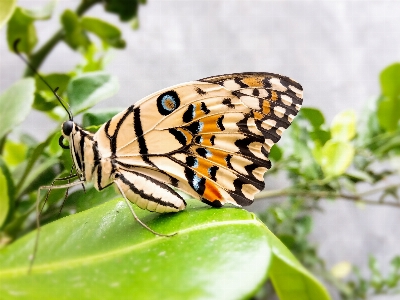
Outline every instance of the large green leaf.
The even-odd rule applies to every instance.
[[[0,28],[2,28],[7,22],[11,17],[15,9],[16,0],[4,0],[0,1]]]
[[[3,93],[0,97],[0,139],[9,132],[17,125],[21,123],[27,116],[31,109],[34,98],[35,84],[33,78],[27,78],[19,81],[12,86]]]
[[[0,252],[0,293],[4,299],[13,299],[17,294],[20,299],[93,299],[101,295],[101,299],[242,299],[252,296],[265,280],[271,261],[271,249],[275,249],[274,256],[291,266],[290,277],[300,271],[304,280],[299,282],[313,295],[324,295],[319,298],[308,298],[321,300],[330,299],[322,292],[323,288],[299,265],[282,244],[253,214],[238,208],[227,208],[217,209],[211,208],[197,201],[190,200],[187,210],[179,213],[161,215],[137,209],[138,217],[157,232],[171,234],[177,232],[173,237],[157,237],[134,221],[123,200],[119,198],[96,207],[49,224],[42,228],[37,258],[31,274],[27,276],[28,258],[31,253],[35,235],[31,233]],[[286,286],[279,289],[287,290],[291,288],[283,281],[273,281]]]
[[[108,73],[99,71],[101,72],[96,72],[86,73],[77,77],[73,78],[69,83],[67,89],[67,93],[73,113],[76,114],[85,110],[91,107],[97,103],[110,97],[114,95],[118,91],[119,87],[117,79],[113,76]]]

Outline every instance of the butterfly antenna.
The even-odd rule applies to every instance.
[[[73,121],[73,116],[70,107],[57,93],[59,87],[56,87],[54,90],[47,82],[30,63],[19,51],[18,49],[18,45],[20,41],[20,39],[16,39],[13,44],[13,47],[14,51],[25,63],[34,73],[36,75],[39,77],[52,92],[57,99],[68,114],[70,122],[71,121]]]

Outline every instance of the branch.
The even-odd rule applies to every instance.
[[[47,56],[60,41],[64,38],[64,29],[59,29],[44,45],[29,57],[29,61],[34,69],[38,70],[41,65],[44,61]],[[101,2],[101,0],[83,0],[80,4],[76,10],[77,15],[80,16],[82,15],[90,8],[95,4]],[[33,71],[28,67],[24,70],[24,77],[28,77],[34,75]]]
[[[385,205],[400,208],[400,203],[396,202],[381,202],[362,198],[364,196],[375,193],[389,188],[400,187],[400,183],[395,185],[390,185],[390,186],[373,189],[369,191],[357,194],[351,195],[342,193],[321,191],[297,190],[290,188],[286,189],[278,190],[263,191],[256,195],[254,199],[262,199],[275,197],[286,196],[302,196],[312,198],[337,198],[354,202],[359,203],[370,205]]]

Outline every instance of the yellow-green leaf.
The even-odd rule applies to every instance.
[[[331,133],[332,139],[338,140],[341,141],[349,141],[353,139],[355,137],[356,133],[356,116],[354,111],[352,110],[348,110],[342,112],[334,117],[331,127]]]
[[[10,201],[8,191],[8,187],[7,180],[1,168],[0,169],[0,228],[1,228],[5,221],[7,217],[10,206]]]
[[[11,17],[15,9],[16,0],[4,0],[0,1],[0,28],[2,28],[7,22]]]
[[[354,147],[351,143],[342,141],[329,140],[322,148],[320,155],[321,167],[326,177],[333,177],[341,175],[348,169],[351,164],[354,157],[355,151]]]

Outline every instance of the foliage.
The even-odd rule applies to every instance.
[[[320,209],[319,202],[324,199],[344,199],[362,204],[399,206],[396,184],[385,186],[384,181],[398,174],[400,136],[399,132],[400,64],[394,64],[382,71],[380,78],[382,90],[381,96],[367,108],[359,121],[353,111],[345,111],[335,117],[330,126],[326,124],[324,114],[316,108],[303,108],[279,146],[273,146],[270,156],[274,166],[267,177],[283,171],[292,182],[288,188],[261,192],[258,198],[285,196],[286,200],[270,206],[260,217],[271,232],[251,214],[245,211],[231,208],[220,210],[206,208],[198,203],[184,212],[176,215],[162,216],[140,211],[139,216],[160,231],[192,232],[190,239],[183,234],[169,239],[156,237],[132,222],[127,210],[114,190],[107,189],[100,193],[89,185],[85,194],[82,190],[73,191],[64,206],[64,190],[53,190],[44,206],[41,218],[42,224],[50,223],[42,229],[38,258],[31,277],[24,275],[34,238],[36,194],[38,187],[50,184],[55,178],[69,175],[72,164],[70,154],[58,146],[59,124],[53,130],[43,142],[25,134],[20,135],[19,140],[12,140],[9,133],[25,119],[31,108],[59,123],[68,117],[46,85],[27,67],[24,77],[0,96],[0,246],[0,271],[3,293],[24,290],[41,299],[40,291],[48,290],[57,279],[68,289],[75,297],[88,278],[98,278],[96,289],[102,287],[105,295],[116,286],[121,293],[132,292],[133,285],[127,285],[126,274],[112,279],[114,268],[122,263],[145,291],[148,286],[154,288],[162,270],[180,267],[170,278],[162,278],[164,297],[176,298],[174,293],[183,292],[171,288],[175,282],[197,283],[198,290],[191,290],[190,298],[201,298],[202,293],[218,291],[218,284],[229,278],[228,271],[241,280],[236,284],[229,283],[236,292],[235,296],[244,298],[254,295],[267,275],[280,299],[322,299],[330,299],[325,290],[309,271],[322,278],[338,290],[343,299],[365,299],[374,294],[397,293],[399,284],[400,268],[399,258],[395,257],[391,263],[391,271],[385,277],[379,269],[375,258],[371,257],[369,264],[370,276],[361,275],[357,267],[349,268],[347,281],[326,268],[315,247],[307,240],[312,228],[312,213]],[[59,42],[63,42],[81,55],[83,61],[68,73],[40,74],[68,102],[75,114],[82,114],[83,126],[93,131],[120,110],[113,109],[100,111],[91,110],[92,106],[116,93],[118,89],[118,80],[104,70],[108,52],[122,50],[126,44],[119,27],[86,14],[93,5],[104,5],[105,11],[118,15],[121,21],[131,23],[132,28],[138,28],[138,7],[145,1],[99,0],[82,0],[76,10],[65,10],[60,17],[60,29],[39,48],[35,24],[52,16],[55,1],[50,1],[41,9],[30,10],[15,6],[15,1],[0,4],[0,27],[7,23],[7,40],[10,50],[16,38],[21,39],[19,49],[37,70]],[[57,268],[70,259],[75,261],[87,259],[90,266],[80,265],[76,271],[89,270],[86,277],[66,276],[65,268]],[[224,222],[238,223],[234,238],[245,241],[235,249],[230,230],[224,233]],[[378,171],[373,166],[389,160],[394,167]],[[253,280],[243,280],[242,271],[250,263],[253,269],[247,272]],[[269,290],[260,289],[255,297],[268,297]],[[359,185],[368,183],[372,189],[359,193]],[[82,253],[90,253],[88,257],[76,257]],[[170,260],[162,259],[165,254],[171,255]],[[115,242],[104,243],[105,237]],[[215,237],[212,244],[204,243]],[[122,257],[131,250],[133,255]],[[195,270],[206,270],[196,275]],[[66,285],[67,280],[77,280]],[[240,224],[248,220],[250,225]]]
[[[60,15],[60,28],[42,47],[36,48],[40,37],[36,30],[36,22],[48,20],[52,16],[55,2],[51,1],[41,9],[30,10],[12,5],[0,17],[7,26],[7,42],[12,52],[15,39],[21,39],[18,48],[37,71],[58,42],[63,42],[82,56],[82,62],[69,72],[37,75],[28,67],[23,77],[0,96],[0,265],[1,294],[5,299],[17,295],[25,299],[61,298],[93,298],[87,289],[101,292],[104,299],[132,295],[145,297],[179,299],[211,298],[220,299],[221,287],[225,286],[224,295],[229,298],[247,298],[253,296],[268,277],[282,300],[292,299],[293,292],[305,299],[325,300],[330,298],[325,289],[266,227],[252,214],[244,210],[233,208],[215,210],[196,201],[184,213],[160,216],[151,212],[137,211],[138,216],[158,232],[179,233],[171,238],[161,238],[150,233],[134,222],[125,204],[111,187],[99,193],[89,184],[84,192],[80,190],[72,191],[64,205],[65,190],[53,189],[46,202],[44,193],[38,196],[42,206],[41,220],[42,226],[37,255],[30,276],[26,274],[36,235],[35,205],[38,187],[52,184],[55,178],[69,176],[72,165],[70,153],[59,147],[59,124],[68,117],[48,85],[58,88],[57,93],[67,102],[75,116],[81,113],[84,127],[93,132],[119,110],[88,111],[97,103],[115,94],[118,89],[118,79],[103,70],[109,51],[123,49],[126,44],[119,27],[85,13],[93,6],[103,4],[106,11],[118,15],[121,21],[130,21],[133,28],[138,26],[137,11],[142,1],[101,0],[83,0],[76,10],[67,9]],[[32,108],[58,124],[44,141],[38,141],[33,137],[23,133],[17,141],[9,135],[27,116]]]
[[[354,111],[345,111],[336,116],[330,126],[326,124],[322,112],[314,108],[303,108],[283,141],[275,146],[272,154],[273,168],[267,175],[283,171],[291,181],[290,187],[279,190],[261,192],[257,197],[262,198],[288,196],[287,200],[270,206],[264,213],[260,214],[261,219],[307,268],[333,285],[340,293],[343,299],[366,299],[372,295],[399,293],[399,258],[395,257],[391,263],[391,271],[385,278],[379,270],[375,259],[372,255],[369,264],[371,278],[364,278],[357,267],[350,268],[346,275],[350,280],[341,280],[325,267],[324,262],[317,254],[317,248],[307,240],[312,228],[312,212],[320,210],[319,204],[322,199],[342,199],[361,204],[400,207],[400,200],[397,192],[400,184],[396,183],[387,185],[387,181],[398,182],[400,170],[398,164],[400,157],[400,116],[398,106],[400,102],[400,64],[396,63],[387,67],[381,72],[380,79],[382,93],[380,97],[366,108],[362,118],[358,122]],[[369,187],[368,191],[359,191],[365,188],[366,183]]]

